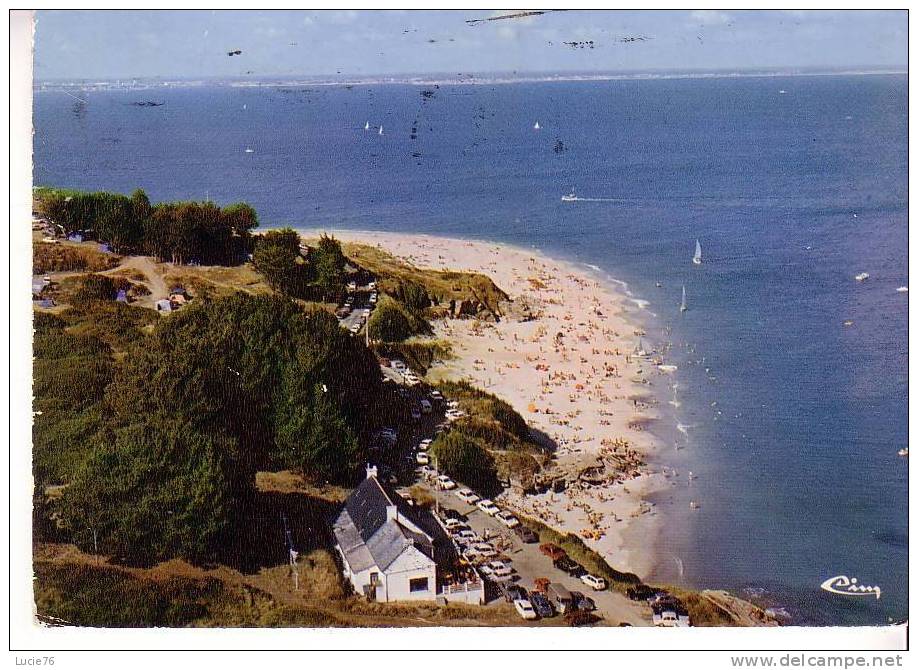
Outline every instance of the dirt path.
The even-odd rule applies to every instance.
[[[157,263],[147,256],[126,256],[118,266],[101,274],[116,274],[124,270],[134,270],[143,274],[147,279],[142,282],[151,293],[147,296],[139,297],[136,302],[139,306],[152,307],[158,300],[167,298],[169,289],[163,277],[163,269],[168,266]]]

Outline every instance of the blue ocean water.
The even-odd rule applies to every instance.
[[[679,483],[657,497],[667,525],[657,547],[660,580],[760,594],[764,602],[787,607],[796,622],[824,624],[878,624],[907,617],[907,459],[895,455],[907,442],[907,294],[894,290],[907,282],[907,77],[893,75],[603,81],[440,86],[218,87],[112,91],[38,92],[35,97],[34,183],[126,192],[142,185],[153,200],[210,198],[222,204],[244,199],[258,210],[263,226],[350,228],[467,236],[538,247],[551,255],[597,266],[627,283],[635,296],[650,301],[644,313],[650,342],[661,347],[670,342],[676,390],[658,384],[665,410],[657,432],[666,444],[658,459],[679,469]],[[841,573],[882,589],[881,599],[832,595],[818,589],[823,580]],[[573,189],[581,196],[614,201],[562,203],[559,197]],[[696,237],[704,247],[704,265],[690,264]],[[687,288],[689,311],[678,312],[682,284]],[[140,107],[130,104],[147,99],[166,104]],[[852,277],[863,270],[871,279],[860,284]]]

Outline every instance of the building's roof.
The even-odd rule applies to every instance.
[[[352,572],[359,572],[374,565],[383,570],[390,566],[407,548],[414,547],[433,561],[433,536],[424,530],[426,525],[419,514],[395,491],[374,477],[367,477],[349,496],[332,529]],[[391,506],[396,506],[398,519],[388,519],[387,510]]]

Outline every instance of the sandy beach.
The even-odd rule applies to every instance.
[[[479,272],[489,275],[512,299],[514,308],[497,323],[468,319],[448,319],[435,322],[435,335],[452,342],[454,358],[428,372],[429,379],[464,379],[506,400],[536,429],[544,433],[556,446],[553,469],[570,482],[564,491],[529,496],[507,490],[498,502],[560,530],[577,534],[617,569],[645,576],[652,570],[659,516],[645,497],[668,483],[641,462],[657,447],[646,428],[654,419],[653,382],[665,374],[656,365],[661,361],[637,355],[642,333],[637,307],[614,283],[601,280],[575,265],[555,260],[535,251],[495,243],[416,235],[331,230],[339,239],[377,246],[418,267]],[[523,305],[534,318],[521,318],[516,311]]]

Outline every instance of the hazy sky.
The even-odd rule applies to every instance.
[[[71,78],[180,77],[303,75],[548,71],[601,71],[659,69],[735,69],[775,67],[907,67],[907,15],[905,11],[571,11],[467,25],[466,20],[512,12],[466,11],[258,11],[39,11],[36,18],[35,79]],[[593,48],[577,48],[562,43],[593,40]],[[241,55],[227,56],[228,51],[242,50]],[[629,36],[647,39],[624,42]]]

